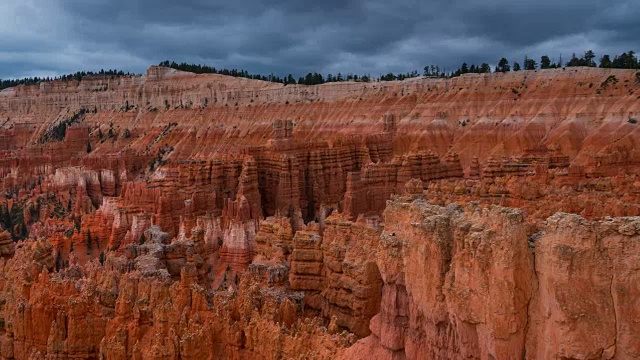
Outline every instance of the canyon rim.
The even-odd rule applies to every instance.
[[[315,85],[287,84],[215,74],[196,74],[164,66],[152,66],[142,75],[92,75],[9,87],[0,92],[0,218],[0,359],[536,359],[640,359],[640,123],[640,78],[638,70],[586,67],[466,74],[449,78],[417,76],[399,81],[342,81]]]

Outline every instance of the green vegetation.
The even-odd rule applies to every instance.
[[[149,164],[149,171],[153,171],[157,168],[161,166],[166,164],[166,160],[164,160],[165,155],[168,155],[175,149],[171,146],[169,146],[165,145],[165,146],[158,150],[157,156],[152,159],[151,160]]]
[[[291,73],[285,76],[253,74],[245,70],[218,68],[206,65],[183,63],[166,60],[159,63],[159,66],[169,67],[175,69],[199,74],[210,73],[281,83],[285,85],[293,84],[316,85],[330,82],[353,81],[360,82],[401,80],[420,76],[417,71],[396,74],[394,73],[380,74],[376,79],[369,74],[360,75],[339,73],[335,75],[329,74],[325,76],[317,72],[310,72],[296,80]],[[592,50],[588,50],[580,57],[573,54],[569,61],[563,63],[562,58],[555,64],[548,55],[541,56],[539,65],[532,59],[525,58],[522,64],[515,62],[512,67],[505,58],[501,58],[494,70],[500,72],[517,71],[521,69],[528,70],[581,66],[596,67],[596,55]],[[119,70],[102,70],[98,72],[84,71],[52,78],[48,77],[42,78],[37,77],[8,80],[0,80],[0,90],[20,85],[36,85],[40,83],[54,81],[79,81],[86,77],[95,76],[105,76],[113,78],[137,75]],[[468,73],[490,73],[491,69],[488,63],[470,66],[465,62],[459,69],[447,71],[436,65],[425,66],[422,75],[426,77],[436,77],[449,78]],[[600,58],[599,68],[640,69],[640,64],[634,51],[629,51],[613,57],[613,61],[610,55],[606,54]],[[123,112],[129,110],[133,107],[126,104],[122,107]],[[165,109],[169,107],[165,101]]]
[[[85,71],[80,71],[73,74],[64,75],[57,77],[45,77],[47,78],[34,77],[18,79],[4,80],[0,79],[0,90],[21,85],[36,85],[40,83],[60,80],[61,81],[79,81],[88,76],[108,76],[112,78],[118,77],[135,75],[128,72],[126,73],[121,70],[100,70],[99,72]]]
[[[39,140],[41,144],[45,143],[49,141],[61,141],[65,138],[66,134],[66,129],[72,125],[72,124],[80,122],[84,117],[84,116],[87,111],[85,109],[81,109],[72,115],[68,118],[60,122],[46,132]]]
[[[610,68],[633,69],[640,69],[640,64],[636,56],[634,51],[630,51],[624,53],[620,55],[616,55],[613,61],[611,61],[609,55],[605,55],[601,58],[600,65],[601,68]]]
[[[495,72],[506,72],[510,71],[510,67],[509,63],[507,59],[503,57],[499,60],[498,64],[495,69]]]
[[[0,205],[0,222],[1,228],[6,229],[11,235],[12,239],[16,242],[24,239],[28,237],[28,232],[24,217],[24,203],[14,202],[10,208],[8,204]]]
[[[87,255],[90,255],[92,251],[92,242],[91,233],[89,229],[87,232],[87,246],[86,244],[87,251]]]
[[[537,65],[535,61],[535,60],[529,58],[525,56],[524,63],[524,70],[535,70]]]
[[[603,82],[602,82],[600,87],[603,89],[608,87],[611,83],[612,84],[614,85],[618,83],[618,79],[613,75],[611,75]]]
[[[370,75],[340,74],[335,75],[329,74],[325,77],[319,72],[310,72],[296,81],[291,74],[285,77],[276,76],[272,74],[267,76],[254,74],[241,70],[217,69],[211,66],[163,61],[158,65],[196,73],[215,73],[224,75],[269,81],[286,84],[318,85],[331,82],[352,81],[361,82],[402,80],[421,76],[417,71],[398,74],[390,73],[380,74],[378,78],[374,78]],[[541,56],[539,65],[534,59],[526,57],[523,63],[514,62],[512,67],[504,56],[499,60],[494,70],[496,72],[504,72],[524,70],[549,69],[577,66],[596,66],[596,55],[592,50],[588,50],[579,59],[574,53],[569,61],[564,64],[560,55],[558,62],[553,62],[548,55]],[[449,78],[469,73],[492,73],[489,63],[483,63],[479,65],[470,65],[464,61],[461,67],[454,71],[449,71],[442,69],[437,65],[429,65],[424,67],[422,76],[432,78]],[[630,51],[620,55],[616,55],[612,61],[610,55],[603,55],[600,61],[600,68],[613,68],[640,69],[640,65],[634,51]],[[167,110],[169,105],[165,103]]]
[[[540,69],[548,69],[552,67],[551,65],[551,61],[549,57],[550,56],[544,55],[541,58],[540,65]]]

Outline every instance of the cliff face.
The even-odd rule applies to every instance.
[[[525,353],[525,340],[528,317],[527,308],[536,286],[533,268],[533,257],[528,248],[527,237],[522,214],[517,210],[501,208],[485,209],[470,204],[465,210],[459,206],[439,207],[418,200],[412,203],[396,201],[385,210],[385,228],[380,239],[380,249],[377,260],[384,281],[381,311],[371,322],[372,340],[390,354],[400,354],[410,358],[515,358]]]
[[[385,229],[381,235],[376,261],[384,281],[380,311],[370,322],[372,335],[358,342],[345,353],[345,358],[369,358],[374,353],[380,358],[435,359],[456,358],[498,359],[507,358],[546,359],[560,358],[577,359],[625,359],[638,357],[637,302],[631,299],[640,289],[637,282],[638,236],[639,217],[615,218],[593,222],[572,214],[559,213],[549,218],[540,232],[529,238],[521,211],[503,207],[481,208],[474,204],[443,207],[430,205],[423,200],[400,199],[390,203],[385,212]]]
[[[0,346],[0,359],[79,358],[382,358],[410,359],[495,358],[640,358],[636,323],[637,267],[636,223],[640,210],[639,102],[640,88],[634,70],[575,68],[480,75],[472,73],[452,79],[414,79],[398,82],[325,84],[320,86],[284,85],[215,75],[198,75],[152,66],[143,77],[99,77],[7,89],[0,92]]]
[[[0,286],[3,296],[3,358],[26,358],[35,356],[129,358],[273,358],[307,356],[315,357],[440,359],[445,358],[591,358],[626,359],[640,356],[637,321],[637,294],[639,217],[615,218],[590,222],[576,215],[559,213],[549,218],[540,232],[530,237],[521,210],[499,207],[483,208],[475,204],[435,207],[419,196],[391,201],[384,213],[384,231],[376,219],[351,222],[338,215],[329,217],[322,236],[312,229],[295,232],[289,281],[276,275],[287,270],[272,262],[262,265],[256,260],[253,270],[239,275],[233,268],[222,272],[224,279],[217,279],[220,249],[198,236],[165,244],[169,235],[153,227],[145,233],[145,245],[128,245],[121,255],[111,254],[100,264],[98,259],[81,266],[72,259],[69,266],[56,272],[52,246],[45,241],[26,242],[9,261],[0,260],[3,270]],[[267,277],[260,276],[259,267],[266,267]],[[217,291],[207,290],[218,282]],[[354,344],[356,336],[365,338]]]

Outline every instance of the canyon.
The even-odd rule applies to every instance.
[[[143,76],[97,76],[19,86],[0,91],[0,333],[0,359],[629,359],[640,358],[640,207],[640,78],[635,70],[578,67],[377,82],[341,82],[310,86],[273,83],[213,74],[194,74],[152,65]]]

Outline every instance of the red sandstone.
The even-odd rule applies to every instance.
[[[334,83],[317,86],[286,85],[215,75],[198,75],[152,66],[143,77],[95,78],[12,88],[0,92],[0,139],[1,215],[11,217],[10,226],[0,229],[0,359],[100,358],[105,359],[323,358],[404,359],[631,359],[640,357],[638,317],[640,234],[640,131],[632,120],[640,114],[635,70],[582,68],[465,75],[451,79],[411,79],[400,82]],[[58,123],[75,118],[61,142],[46,137]],[[619,80],[617,84],[595,91],[611,75]]]

